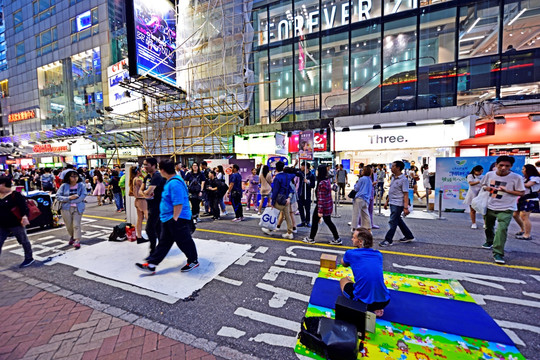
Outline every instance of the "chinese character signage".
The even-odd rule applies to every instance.
[[[20,112],[17,113],[9,114],[8,118],[8,122],[10,123],[25,120],[32,119],[36,117],[36,113],[35,110],[29,110]]]
[[[53,146],[50,144],[44,144],[42,145],[35,145],[33,148],[33,152],[36,153],[44,153],[61,152],[65,152],[69,151],[69,149],[67,145]]]

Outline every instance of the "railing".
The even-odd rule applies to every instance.
[[[272,111],[270,116],[271,122],[278,122],[284,118],[287,115],[292,112],[294,100],[293,98],[287,98],[282,102]],[[296,97],[295,110],[298,111],[302,111],[313,110],[318,109],[318,95],[310,95],[306,96]]]

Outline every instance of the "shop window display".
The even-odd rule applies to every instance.
[[[66,119],[69,113],[67,98],[67,93],[64,78],[65,61],[59,61],[46,65],[38,69],[38,82],[42,125],[44,129],[50,129],[54,127],[62,127],[66,126]]]
[[[101,61],[99,47],[71,57],[71,67],[73,86],[73,99],[74,119],[77,124],[84,123],[90,119],[100,117],[95,110],[103,108],[103,100],[101,78]]]
[[[496,98],[496,83],[500,68],[500,64],[498,56],[471,59],[458,62],[457,77],[457,106],[472,104],[476,102],[484,101]]]

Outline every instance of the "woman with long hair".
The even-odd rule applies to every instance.
[[[225,182],[225,173],[222,165],[218,165],[217,167],[216,174],[216,179],[220,182],[220,186],[226,185]],[[221,209],[222,215],[226,216],[228,214],[226,210],[226,206],[224,202],[224,194],[222,194],[219,190],[218,193],[218,202],[219,206]]]
[[[200,204],[202,195],[202,191],[204,188],[206,178],[205,177],[204,173],[200,171],[198,163],[194,162],[191,167],[191,169],[186,175],[185,181],[188,187],[189,196],[189,200],[191,204],[193,217],[198,221],[200,210]]]
[[[332,188],[330,181],[328,178],[328,171],[326,165],[319,165],[317,172],[316,199],[316,206],[313,213],[310,236],[303,239],[303,242],[314,244],[315,243],[314,239],[318,230],[319,222],[322,218],[332,233],[334,239],[330,241],[330,244],[337,245],[341,245],[342,243],[336,228],[331,219],[331,215],[333,211]]]
[[[76,249],[80,249],[80,240],[82,235],[81,224],[82,216],[84,212],[85,208],[84,198],[88,195],[84,184],[80,176],[76,171],[73,170],[66,173],[64,176],[63,182],[56,195],[57,199],[62,203],[61,214],[67,229],[68,233],[70,236],[69,245],[73,245]]]
[[[476,218],[476,211],[472,208],[471,204],[473,199],[477,196],[481,189],[481,181],[483,177],[482,172],[483,174],[483,167],[480,165],[475,165],[467,176],[467,181],[469,185],[469,189],[464,200],[464,205],[469,205],[470,209],[470,216],[472,224],[471,227],[473,229],[477,229]]]
[[[148,219],[148,211],[146,198],[140,196],[139,193],[142,185],[144,181],[144,178],[139,168],[135,166],[130,168],[130,178],[129,195],[135,198],[134,204],[137,214],[137,221],[135,227],[136,231],[137,243],[143,242],[142,233],[142,224],[144,219]]]
[[[517,222],[521,229],[521,233],[516,234],[516,239],[528,240],[532,240],[531,233],[532,225],[530,219],[531,212],[540,213],[539,201],[540,181],[540,175],[535,166],[531,164],[528,164],[523,167],[522,171],[524,178],[524,184],[526,189],[525,194],[518,199],[518,211],[514,212],[514,218],[519,216],[521,223]]]
[[[259,205],[258,211],[258,215],[262,215],[262,209],[265,197],[267,199],[267,203],[270,201],[272,188],[271,186],[272,182],[272,176],[269,167],[265,164],[261,169],[259,176],[259,182],[261,187],[260,189],[261,195],[261,199]]]
[[[105,194],[105,186],[103,178],[103,176],[99,170],[95,170],[94,173],[94,178],[95,188],[93,192],[93,196],[97,196],[98,206],[102,206],[103,205],[102,198]]]

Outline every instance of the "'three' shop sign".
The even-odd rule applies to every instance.
[[[67,145],[53,146],[50,144],[44,144],[42,145],[35,145],[33,148],[33,152],[36,153],[40,153],[59,152],[64,152],[69,151],[69,149]]]
[[[19,112],[17,113],[9,114],[8,118],[8,122],[10,123],[25,120],[31,119],[36,117],[35,110],[28,110],[26,111]]]

